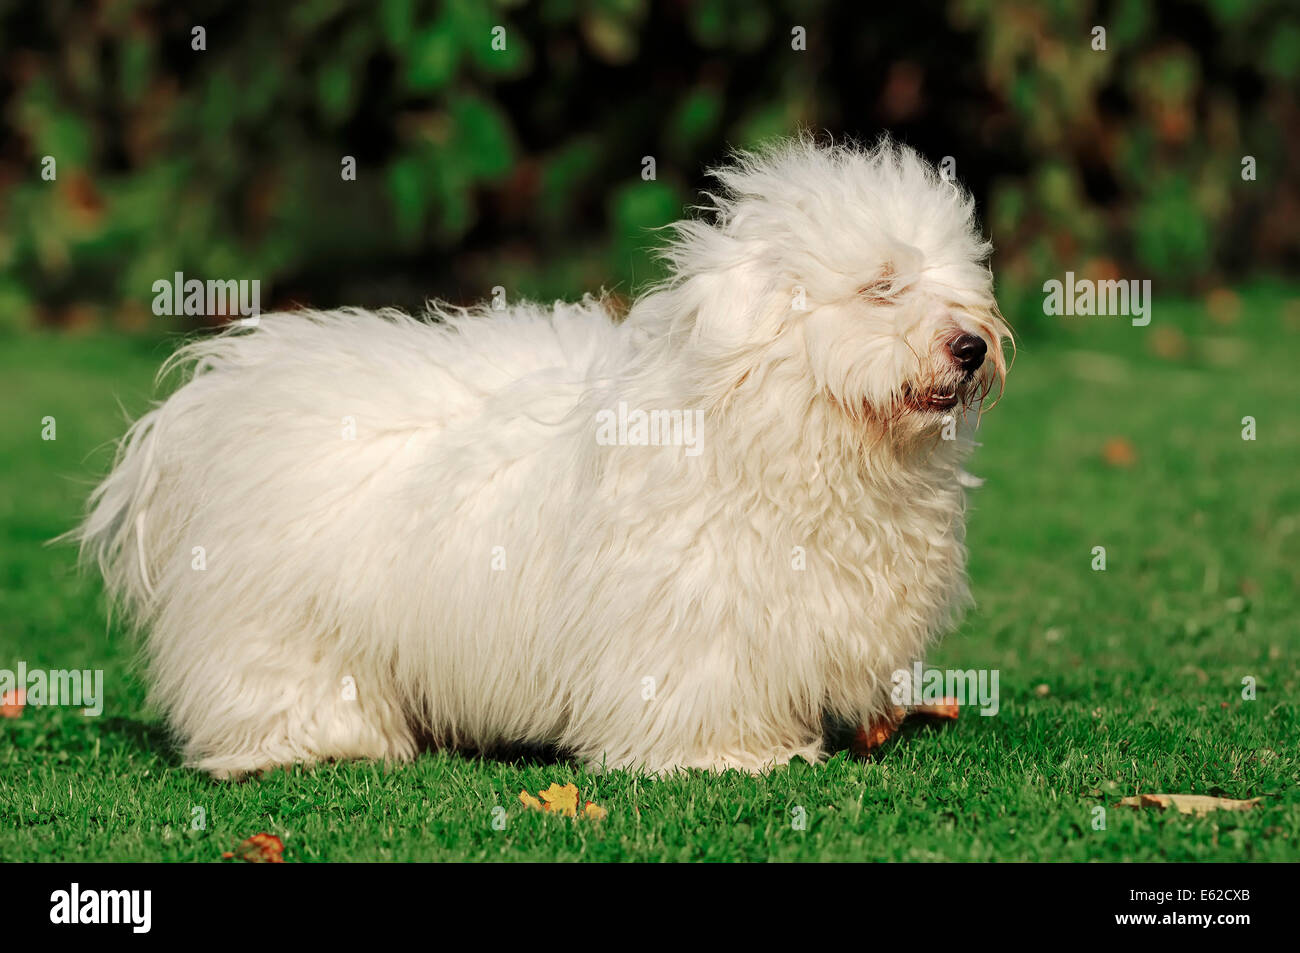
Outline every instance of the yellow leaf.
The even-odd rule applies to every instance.
[[[544,810],[543,805],[535,798],[525,790],[522,790],[519,795],[519,800],[528,808],[541,811]]]
[[[607,810],[589,801],[585,803],[583,814],[587,818],[594,821],[601,820],[607,816]]]
[[[562,786],[553,783],[549,788],[539,793],[540,798],[546,803],[545,810],[550,813],[558,813],[568,817],[576,816],[579,791],[574,784],[570,784]]]
[[[1203,816],[1214,810],[1246,811],[1251,809],[1261,802],[1262,798],[1240,800],[1200,795],[1174,794],[1141,794],[1136,796],[1124,798],[1118,803],[1122,806],[1139,807],[1157,807],[1162,810],[1173,807],[1183,814],[1192,814]]]

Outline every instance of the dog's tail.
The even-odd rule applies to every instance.
[[[137,618],[146,613],[153,600],[154,589],[150,578],[147,537],[150,505],[158,485],[159,473],[155,459],[158,426],[163,407],[156,407],[133,424],[118,445],[113,469],[90,496],[87,515],[79,526],[63,536],[79,542],[83,561],[95,563],[103,576],[110,598]]]

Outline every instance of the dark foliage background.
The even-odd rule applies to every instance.
[[[569,297],[602,286],[624,296],[656,273],[653,228],[678,218],[727,149],[806,129],[869,140],[886,129],[937,161],[947,155],[977,196],[998,249],[996,265],[1005,312],[1012,317],[1061,272],[1153,279],[1160,292],[1204,292],[1252,272],[1294,271],[1300,259],[1300,8],[1289,2],[1210,0],[1177,3],[955,0],[902,5],[732,0],[541,0],[537,3],[404,0],[309,0],[292,3],[0,0],[0,326],[153,326],[151,282],[182,270],[187,276],[261,279],[264,309],[291,304],[417,307],[426,296],[470,301],[504,285],[514,296]],[[1256,158],[1258,181],[1242,180],[1242,158]],[[343,156],[356,157],[356,181],[340,177]],[[41,179],[44,156],[56,157],[57,180]],[[1106,27],[1106,51],[1093,50],[1092,27]],[[645,156],[656,158],[656,180],[640,177]],[[805,29],[807,50],[792,50],[793,28]],[[206,50],[192,49],[193,27],[206,30]],[[506,50],[491,48],[496,26],[505,27]]]

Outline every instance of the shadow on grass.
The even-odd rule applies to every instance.
[[[521,768],[534,767],[552,767],[568,763],[577,765],[570,751],[551,744],[509,744],[483,748],[448,744],[432,736],[425,735],[417,739],[421,753],[449,752],[469,761],[493,762]],[[102,727],[105,735],[155,758],[168,768],[183,769],[181,754],[163,723],[119,717],[103,720]],[[855,749],[853,727],[828,724],[825,739],[827,756],[846,751],[859,760],[864,755]],[[934,732],[942,725],[908,721],[886,743],[866,757],[874,759],[884,754],[899,741],[921,732]]]
[[[167,730],[161,723],[121,717],[112,717],[104,720],[102,726],[105,735],[115,738],[125,746],[136,748],[144,754],[152,756],[169,768],[181,768],[182,759]]]
[[[557,746],[549,744],[505,744],[482,748],[470,746],[449,744],[431,735],[421,735],[417,740],[421,753],[434,753],[442,751],[455,754],[467,760],[494,762],[522,767],[548,767],[575,761],[571,753]]]

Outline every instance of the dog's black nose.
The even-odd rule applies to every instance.
[[[973,372],[981,366],[985,359],[987,347],[986,343],[982,337],[972,334],[963,334],[949,344],[949,350],[956,361],[965,372]]]

